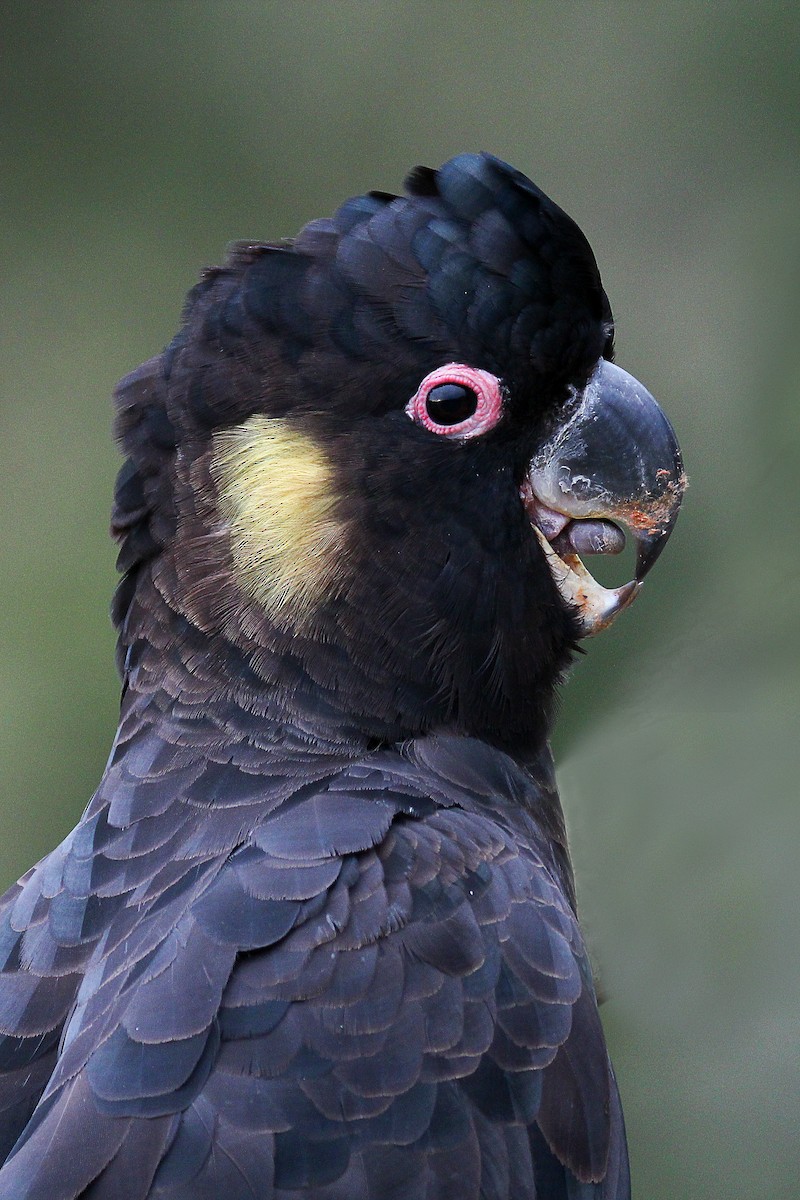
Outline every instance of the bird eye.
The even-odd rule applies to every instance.
[[[460,383],[446,382],[431,388],[425,399],[425,405],[428,416],[434,423],[444,426],[453,426],[470,418],[478,408],[479,399],[474,390]]]
[[[502,392],[500,381],[491,373],[464,364],[450,363],[428,374],[406,407],[406,413],[416,422],[432,432],[461,440],[482,434],[495,425],[502,414]]]

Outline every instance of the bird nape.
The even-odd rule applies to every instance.
[[[0,996],[0,1194],[7,1200],[512,1200],[619,1200],[630,1193],[623,1121],[576,912],[572,874],[547,740],[555,691],[580,638],[602,630],[633,598],[674,525],[685,480],[670,423],[641,384],[613,364],[613,320],[591,249],[576,224],[522,174],[489,155],[462,154],[438,169],[416,168],[402,197],[371,191],[305,227],[293,242],[240,244],[192,290],[174,342],[118,385],[116,430],[125,456],[112,515],[122,577],[114,602],[123,687],[119,730],[100,786],[74,831],[2,900]],[[621,525],[638,546],[634,580],[616,590],[601,587],[581,562],[581,551],[613,552],[625,541]]]

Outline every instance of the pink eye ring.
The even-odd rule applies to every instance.
[[[501,384],[497,377],[486,371],[462,363],[451,363],[438,368],[426,376],[406,407],[406,413],[416,422],[431,432],[461,440],[479,436],[495,426],[502,415],[503,399]]]

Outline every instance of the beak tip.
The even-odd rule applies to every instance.
[[[669,539],[678,514],[676,508],[667,526],[657,533],[653,534],[639,534],[637,538],[637,549],[635,571],[635,581],[640,584],[658,559]]]
[[[637,580],[633,580],[611,591],[596,586],[596,594],[593,598],[594,602],[585,603],[580,614],[581,635],[585,637],[594,636],[604,631],[616,620],[617,616],[631,605],[640,590],[641,584]]]

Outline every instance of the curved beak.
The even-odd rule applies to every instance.
[[[583,391],[575,394],[566,418],[532,459],[522,491],[523,501],[561,594],[578,615],[584,637],[601,631],[636,597],[645,576],[662,551],[676,521],[686,483],[679,446],[671,425],[652,395],[633,376],[602,358]],[[637,545],[635,579],[616,589],[603,588],[585,568],[578,553],[617,553],[626,540],[617,525],[626,529]]]

